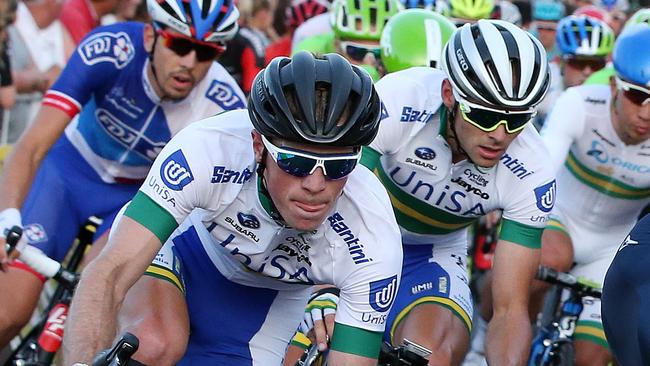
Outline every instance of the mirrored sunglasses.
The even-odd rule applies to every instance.
[[[317,168],[321,167],[326,178],[330,180],[336,180],[344,178],[352,172],[360,160],[361,154],[361,149],[357,152],[348,154],[319,154],[311,153],[289,148],[283,148],[273,145],[266,137],[262,136],[262,141],[264,145],[277,165],[285,172],[296,177],[305,177],[314,173]]]
[[[491,132],[497,129],[501,124],[505,125],[506,132],[510,134],[516,133],[524,129],[527,125],[536,115],[536,111],[527,110],[525,111],[512,111],[504,112],[477,105],[466,101],[456,97],[459,104],[459,108],[462,118],[476,127],[485,132]]]
[[[359,62],[362,62],[368,53],[372,53],[375,58],[379,59],[381,51],[379,47],[371,47],[367,45],[346,41],[340,41],[340,50],[352,60]]]
[[[604,58],[588,58],[590,59],[571,57],[565,58],[566,65],[574,69],[583,70],[589,67],[593,72],[603,69],[606,65],[608,61]]]

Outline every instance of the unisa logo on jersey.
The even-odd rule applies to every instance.
[[[128,35],[123,32],[114,33],[106,32],[100,32],[93,35],[87,39],[78,47],[78,51],[84,63],[88,65],[93,65],[102,62],[111,62],[119,69],[124,67],[134,58],[135,52],[133,44]]]
[[[555,180],[534,189],[536,197],[537,201],[536,203],[538,208],[542,211],[547,213],[551,211],[553,207],[556,194],[556,184]]]
[[[398,289],[397,282],[397,275],[381,280],[370,282],[369,303],[373,309],[379,312],[384,312],[388,311],[394,300]]]
[[[177,191],[181,191],[183,187],[190,183],[194,178],[185,157],[180,149],[179,149],[165,159],[160,169],[160,175],[165,185],[171,189]]]

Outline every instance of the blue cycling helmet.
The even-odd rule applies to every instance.
[[[613,62],[615,71],[618,77],[628,82],[647,87],[650,87],[650,54],[647,47],[650,43],[650,27],[644,24],[637,24],[626,28],[619,37],[614,48],[613,55]]]
[[[562,2],[555,0],[535,0],[533,6],[533,20],[550,21],[558,21],[564,17],[565,17],[566,10],[564,5]]]
[[[436,2],[435,0],[400,0],[402,4],[406,9],[415,8],[420,8],[430,10],[435,10],[435,6]]]
[[[186,36],[205,42],[224,42],[233,38],[238,29],[237,21],[239,17],[239,12],[235,6],[233,0],[146,0],[149,14],[156,25],[165,28],[170,28]]]
[[[613,50],[615,36],[613,31],[605,22],[591,17],[571,15],[562,19],[558,24],[556,36],[556,41],[559,51],[563,56],[605,57]]]

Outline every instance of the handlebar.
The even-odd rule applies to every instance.
[[[32,246],[26,245],[21,252],[18,258],[27,265],[40,274],[48,278],[53,278],[66,287],[70,289],[74,289],[79,279],[79,275],[73,272],[64,269],[60,263],[50,258],[37,248]],[[13,226],[12,228],[5,231],[6,241],[6,250],[9,255],[15,248],[22,236],[23,230],[17,226]]]
[[[540,266],[537,272],[536,278],[539,280],[545,281],[549,283],[572,289],[576,291],[583,296],[589,296],[597,298],[601,298],[602,294],[602,289],[594,287],[580,281],[580,279],[568,273],[560,272],[548,267]]]
[[[127,332],[122,335],[122,336],[111,349],[100,352],[93,361],[92,366],[123,366],[128,364],[128,362],[138,349],[139,347],[139,339],[131,333]]]

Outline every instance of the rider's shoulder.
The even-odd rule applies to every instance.
[[[402,89],[411,89],[412,91],[409,95],[418,96],[416,95],[440,96],[442,81],[446,78],[446,74],[441,70],[429,67],[414,67],[388,74],[378,81],[376,85],[378,90],[385,89],[386,92],[390,93],[391,89],[397,88]]]
[[[117,69],[122,69],[135,59],[145,59],[146,51],[143,44],[143,36],[144,24],[137,22],[125,22],[97,27],[87,34],[77,47],[77,52],[81,59],[86,65],[91,66],[98,64],[106,65],[111,64]]]
[[[609,85],[597,84],[591,84],[587,85],[581,85],[570,88],[564,93],[567,94],[567,98],[571,98],[572,102],[580,103],[584,105],[587,111],[595,109],[609,109],[609,102],[611,98],[611,90]]]
[[[204,89],[199,91],[204,97],[224,110],[241,109],[246,108],[246,102],[245,95],[236,81],[221,64],[215,61],[211,66],[198,88]]]
[[[353,211],[355,216],[358,216],[360,221],[374,225],[393,225],[397,231],[397,225],[395,221],[391,203],[385,188],[376,176],[366,167],[359,164],[348,178],[341,198],[343,205],[339,204],[339,207],[343,206],[346,211]],[[374,228],[370,227],[371,231]]]
[[[499,165],[500,176],[523,183],[530,182],[549,181],[553,179],[553,172],[548,150],[541,137],[533,125],[529,124],[513,141],[500,160]]]

